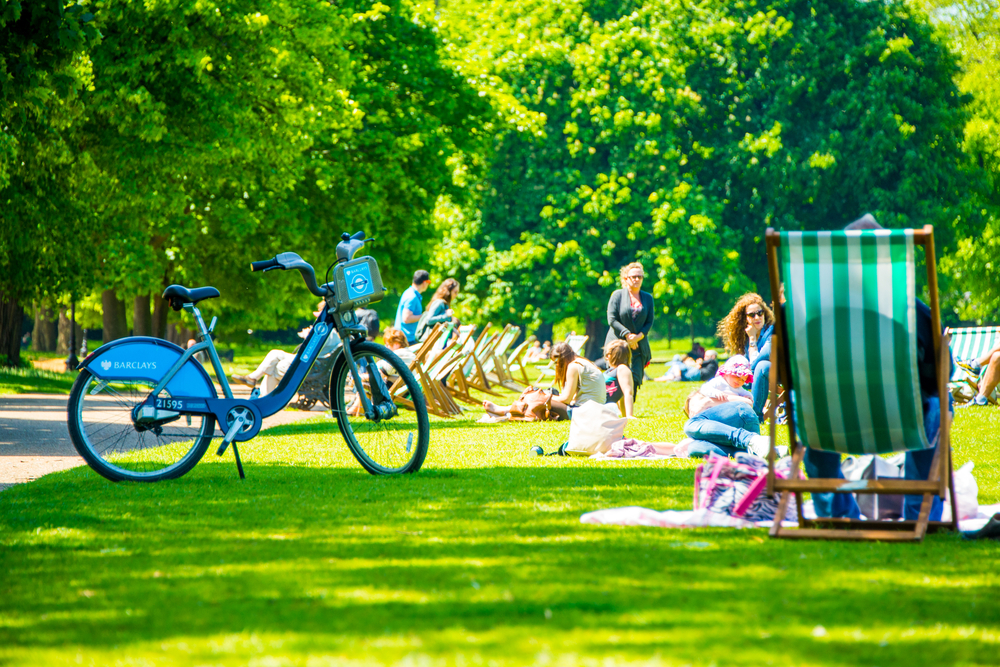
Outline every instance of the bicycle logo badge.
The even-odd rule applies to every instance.
[[[275,391],[262,396],[256,387],[247,398],[234,396],[220,361],[212,336],[217,319],[206,326],[197,303],[221,295],[214,287],[189,288],[171,284],[162,295],[176,311],[187,311],[197,326],[198,342],[187,350],[161,339],[133,336],[108,343],[89,355],[82,363],[68,402],[69,432],[76,450],[96,472],[113,481],[158,481],[180,477],[192,469],[204,455],[219,425],[222,439],[216,453],[221,457],[231,444],[240,477],[245,476],[237,445],[258,435],[264,419],[287,406],[320,357],[329,367],[329,403],[344,441],[361,466],[372,474],[398,474],[419,471],[429,447],[429,421],[423,391],[406,364],[391,350],[366,340],[367,329],[358,322],[354,309],[381,300],[386,292],[374,257],[354,257],[369,240],[362,232],[341,235],[330,281],[318,286],[313,267],[290,251],[251,265],[251,271],[298,270],[311,293],[324,299],[320,313]],[[206,353],[223,394],[222,398],[204,366],[193,355]],[[323,346],[335,329],[342,343],[322,358]]]

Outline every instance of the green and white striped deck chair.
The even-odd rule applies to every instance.
[[[951,337],[951,349],[955,359],[979,359],[995,347],[1000,340],[1000,326],[986,326],[982,327],[957,328],[949,330]],[[972,388],[973,397],[986,370],[984,367],[979,377],[973,377],[963,369],[956,364],[951,379],[950,387],[957,399],[961,398],[965,400],[969,391],[962,392],[961,389]],[[994,399],[998,390],[994,390],[994,396],[990,397]]]
[[[777,426],[772,414],[769,492],[781,492],[781,505],[776,516],[783,516],[793,491],[802,507],[801,492],[919,493],[925,498],[919,521],[804,520],[800,512],[798,529],[782,528],[777,521],[770,535],[777,537],[898,540],[921,540],[927,529],[932,496],[944,496],[950,473],[950,451],[947,409],[942,410],[940,443],[929,480],[885,480],[801,479],[798,471],[806,447],[845,454],[877,454],[929,448],[923,424],[923,411],[917,371],[915,244],[925,245],[934,331],[941,332],[937,298],[932,228],[921,230],[877,230],[825,232],[767,232],[767,247],[772,293],[779,294],[783,282],[786,303],[776,311],[776,330],[772,345],[772,363],[781,370],[771,373],[772,396],[783,373],[786,354],[793,388],[793,409],[788,419],[795,475],[784,481],[773,474]],[[946,337],[935,334],[936,357],[944,363],[938,382],[943,406],[948,406],[945,385],[949,360]]]

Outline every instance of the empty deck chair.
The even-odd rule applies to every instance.
[[[799,528],[783,528],[777,520],[770,533],[774,537],[833,539],[921,540],[927,530],[933,495],[944,497],[952,479],[947,386],[950,359],[947,336],[941,334],[932,227],[921,230],[893,230],[822,232],[767,232],[767,254],[772,293],[779,294],[783,283],[786,303],[775,310],[776,324],[772,347],[771,399],[775,399],[778,382],[791,389],[792,408],[787,415],[793,462],[790,479],[775,476],[777,426],[773,410],[770,416],[771,451],[769,457],[768,493],[782,492],[777,516],[784,516],[793,492],[799,509]],[[925,246],[935,357],[938,363],[938,393],[942,405],[939,440],[928,480],[887,479],[852,481],[840,479],[803,479],[800,469],[805,448],[859,455],[929,448],[923,424],[923,406],[918,382],[915,292],[915,245]],[[802,492],[922,494],[923,499],[918,521],[827,519],[805,520],[801,514]],[[957,519],[934,524],[957,529]],[[952,517],[958,517],[952,493]]]
[[[511,378],[512,385],[504,385],[515,391],[521,391],[531,383],[527,374],[525,358],[534,341],[530,337],[516,347],[508,356],[505,363],[506,374]]]

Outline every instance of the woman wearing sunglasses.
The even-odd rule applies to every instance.
[[[763,409],[768,396],[770,363],[770,345],[774,319],[773,314],[759,294],[747,293],[740,298],[727,316],[719,322],[717,333],[730,354],[741,354],[749,360],[753,376],[751,391],[753,399],[753,409],[759,418],[763,419]]]
[[[605,347],[618,339],[626,342],[631,352],[631,368],[633,380],[632,392],[635,397],[644,377],[644,368],[651,361],[652,355],[647,337],[654,320],[654,300],[652,294],[641,289],[645,275],[642,263],[634,262],[621,268],[620,275],[622,288],[613,292],[609,300],[607,312],[609,328],[605,342]]]

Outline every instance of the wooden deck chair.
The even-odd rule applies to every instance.
[[[776,517],[784,517],[793,492],[797,500],[799,528],[783,528],[777,519],[770,533],[772,537],[901,541],[921,541],[927,531],[933,495],[943,497],[951,486],[952,522],[934,522],[957,530],[957,511],[951,471],[950,420],[947,391],[950,357],[947,336],[941,334],[932,226],[918,230],[888,230],[820,232],[767,232],[766,245],[772,294],[780,294],[784,285],[785,306],[775,309],[776,323],[772,346],[771,396],[775,399],[778,383],[791,388],[793,406],[787,415],[793,463],[790,480],[775,477],[777,427],[771,411],[768,493],[782,492]],[[917,370],[914,245],[923,245],[925,249],[935,354],[938,361],[938,390],[942,405],[939,441],[928,480],[879,479],[875,480],[803,479],[800,467],[806,447],[833,452],[862,455],[928,448]],[[801,509],[803,492],[922,494],[923,500],[918,521],[827,519],[804,520]],[[787,362],[792,384],[784,377]]]
[[[449,388],[443,384],[443,380],[451,374],[461,359],[460,353],[461,349],[457,341],[452,341],[429,365],[426,370],[432,392],[439,407],[449,417],[461,415],[463,411],[462,407],[457,404],[453,398]]]
[[[484,392],[497,396],[500,395],[492,389],[483,369],[483,362],[489,358],[492,351],[499,341],[500,335],[487,335],[491,325],[487,324],[483,329],[464,365],[459,367],[467,385]]]
[[[951,349],[956,360],[977,359],[993,348],[1000,339],[1000,326],[977,327],[948,329],[951,336]],[[987,371],[984,366],[979,377],[971,377],[970,374],[956,364],[948,386],[953,390],[964,385],[968,386],[977,392],[982,375]],[[988,397],[991,403],[996,404],[996,389],[993,396]]]
[[[509,349],[521,334],[521,327],[511,326],[493,353],[496,377],[499,384],[513,391],[522,392],[526,385],[518,383],[511,365],[511,359],[517,360],[516,354],[526,349],[526,342],[510,353]]]
[[[568,335],[564,342],[568,343],[577,355],[581,355],[584,348],[589,337],[586,335],[577,335]],[[536,386],[541,386],[545,378],[551,376],[551,380],[547,383],[550,385],[554,382],[555,376],[555,361],[550,359],[548,363],[540,370],[540,376],[536,382]]]
[[[534,342],[529,338],[514,349],[509,355],[505,363],[506,371],[511,380],[512,384],[504,386],[516,391],[521,391],[530,384],[526,369],[525,356]],[[516,389],[515,386],[520,386],[520,389]]]
[[[445,417],[449,416],[448,411],[442,408],[434,392],[434,388],[426,368],[436,345],[444,332],[446,326],[440,323],[434,326],[423,342],[418,345],[414,351],[415,359],[407,365],[421,386],[424,394],[428,411],[432,414]],[[390,388],[390,392],[399,403],[409,409],[413,408],[412,402],[401,394],[406,389],[402,379],[397,379]]]
[[[520,334],[520,327],[507,324],[501,333],[488,358],[482,361],[482,366],[488,380],[497,385],[505,386],[511,383],[512,379],[508,373],[506,366],[506,356],[510,347]]]

